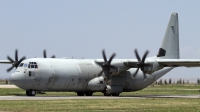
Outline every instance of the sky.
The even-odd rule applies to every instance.
[[[98,0],[61,0],[57,1],[53,0],[34,0],[24,1],[20,0],[16,1],[0,0],[0,60],[6,60],[7,54],[14,59],[14,55],[15,49],[18,49],[19,57],[26,56],[26,58],[43,57],[43,50],[47,49],[47,58],[54,54],[56,57],[83,58],[96,59],[102,58],[101,50],[105,49],[108,58],[114,51],[117,55],[116,58],[121,59],[135,59],[134,49],[137,48],[139,52],[140,56],[142,56],[146,50],[150,50],[149,57],[156,55],[161,45],[164,35],[171,13],[177,12],[179,16],[179,28],[180,50],[180,58],[187,59],[200,59],[200,9],[199,7],[200,1],[196,0],[191,1],[181,0],[162,0],[150,0],[152,1],[144,0]],[[170,78],[195,79],[200,78],[200,68],[190,68],[180,67],[182,68],[177,68],[166,74],[163,78]],[[0,78],[8,78],[11,73],[14,72],[14,68],[9,74],[5,70],[12,65],[0,64]]]

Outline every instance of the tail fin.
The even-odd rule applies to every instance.
[[[157,57],[163,59],[179,59],[179,33],[178,18],[178,14],[176,13],[172,13],[167,27],[164,37],[161,47],[159,50]]]

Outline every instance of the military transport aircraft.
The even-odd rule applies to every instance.
[[[16,67],[16,71],[10,75],[9,80],[14,84],[20,88],[26,90],[26,96],[35,96],[37,91],[65,91],[76,92],[78,96],[91,96],[95,92],[102,92],[106,96],[119,96],[120,93],[125,92],[137,91],[142,89],[148,86],[164,75],[171,70],[176,67],[182,66],[189,67],[200,67],[200,59],[179,59],[179,38],[178,17],[178,13],[172,13],[165,33],[163,41],[157,55],[152,57],[147,58],[148,52],[147,50],[141,59],[138,53],[136,48],[134,52],[137,59],[114,59],[115,55],[114,52],[108,60],[104,50],[102,51],[103,59],[78,59],[56,58],[53,55],[51,59],[46,57],[46,52],[44,51],[44,58],[38,58],[26,59],[23,57],[18,61],[18,53],[16,49],[15,56],[15,60],[14,60],[8,56],[7,59],[9,60],[0,60],[0,63],[7,64],[13,64],[7,71],[9,71]]]

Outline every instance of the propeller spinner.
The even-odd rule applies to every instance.
[[[110,69],[117,69],[115,66],[111,65],[111,63],[113,59],[116,55],[114,52],[109,59],[108,61],[105,53],[105,50],[102,50],[102,54],[104,61],[105,62],[99,62],[95,61],[96,64],[102,67],[102,71],[97,75],[100,76],[101,76],[103,72],[104,72],[107,78],[110,79],[110,72],[109,74]]]
[[[18,50],[15,50],[15,60],[14,60],[9,56],[7,56],[7,58],[11,63],[12,61],[12,66],[11,67],[7,69],[7,72],[11,71],[14,67],[17,68],[20,63],[25,59],[26,59],[24,55],[19,61],[18,58]]]

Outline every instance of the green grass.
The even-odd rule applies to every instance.
[[[18,101],[14,100],[13,101],[7,100],[4,101],[0,100],[0,111],[36,111],[92,111],[113,111],[128,111],[149,112],[153,111],[162,112],[191,112],[196,111],[196,112],[200,111],[200,98],[192,99],[194,98],[137,98],[129,99],[125,98],[127,99],[86,99],[80,100],[82,99],[76,100],[78,99],[70,100],[22,100]],[[148,87],[140,91],[134,92],[125,92],[119,95],[122,96],[134,96],[143,95],[141,96],[148,95],[172,95],[170,94],[176,95],[183,94],[181,95],[188,94],[200,95],[199,91],[200,87],[199,85],[195,85],[189,84],[191,85],[170,85],[154,86]],[[21,89],[15,88],[11,89],[11,88],[6,89],[1,87],[0,91],[0,95],[3,96],[11,96],[15,95],[17,96],[21,96],[25,95],[25,91]],[[72,92],[46,92],[46,94],[37,94],[37,96],[76,96],[76,93]],[[103,94],[99,92],[93,94],[96,96],[102,96]]]
[[[160,98],[150,98],[146,99],[101,99],[81,100],[50,100],[44,101],[46,100],[36,101],[32,100],[28,101],[24,100],[25,101],[0,101],[0,111],[32,111],[82,111],[111,111],[134,111],[145,112],[155,111],[160,112],[171,111],[175,112],[176,111],[183,112],[196,111],[200,111],[200,100],[198,99],[184,99],[176,98],[172,99],[164,98],[158,99]]]

